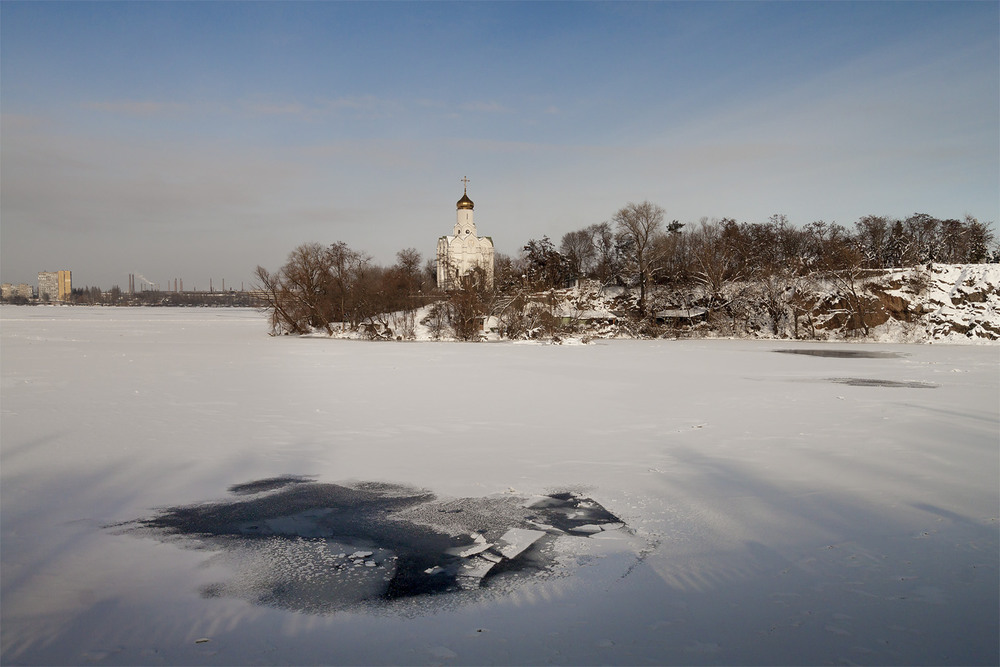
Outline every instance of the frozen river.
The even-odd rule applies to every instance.
[[[0,437],[2,664],[997,664],[1000,660],[1000,346],[829,344],[780,341],[598,341],[589,345],[381,343],[266,336],[266,321],[254,311],[221,309],[134,309],[4,306],[0,311],[2,382]]]

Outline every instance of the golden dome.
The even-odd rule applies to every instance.
[[[466,209],[471,210],[474,208],[474,203],[467,195],[464,191],[462,198],[457,202],[457,209],[460,210]]]

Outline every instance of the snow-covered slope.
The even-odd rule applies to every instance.
[[[856,275],[792,277],[779,281],[746,281],[727,284],[720,293],[712,294],[694,285],[681,288],[657,286],[650,289],[649,300],[655,319],[638,320],[634,316],[638,293],[620,286],[603,286],[594,281],[582,281],[575,287],[530,295],[529,307],[548,316],[549,326],[529,328],[518,337],[547,341],[569,342],[597,338],[721,337],[732,338],[784,338],[912,343],[1000,343],[1000,264],[952,265],[935,264],[924,267],[878,271],[859,271]],[[413,340],[448,340],[448,327],[429,327],[431,306],[418,310],[410,327]],[[364,332],[337,331],[335,337],[365,338]],[[497,318],[489,319],[483,339],[498,339],[498,334],[489,332]]]
[[[929,340],[963,342],[974,340],[1000,340],[1000,264],[979,265],[932,265],[929,269],[929,282],[926,293],[920,302],[923,313],[921,320]]]

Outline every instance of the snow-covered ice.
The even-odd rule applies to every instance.
[[[505,558],[512,559],[516,557],[527,549],[538,540],[545,535],[544,531],[526,529],[512,528],[502,535],[497,544],[497,552]]]
[[[826,664],[997,664],[1000,660],[1000,347],[808,343],[789,341],[607,341],[575,346],[370,342],[266,336],[266,321],[254,311],[217,309],[0,308],[2,383],[0,433],[0,602],[3,664]],[[625,527],[556,540],[549,546],[560,569],[475,596],[465,592],[433,596],[403,606],[310,613],[254,603],[233,574],[257,575],[260,555],[221,554],[107,528],[163,509],[216,500],[245,483],[265,484],[285,474],[334,483],[356,480],[408,485],[448,498],[584,493],[623,521]],[[344,561],[357,547],[304,541],[311,568]],[[382,551],[369,549],[376,565],[358,568],[359,587],[383,581]],[[300,529],[322,518],[298,515],[268,530]],[[787,349],[818,350],[825,354],[774,354]],[[482,372],[483,383],[469,384],[470,367]],[[219,596],[201,593],[224,580]],[[309,587],[307,572],[289,585]]]

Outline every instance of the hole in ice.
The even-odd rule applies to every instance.
[[[829,349],[817,349],[813,348],[805,349],[799,348],[797,349],[784,349],[774,350],[774,352],[786,354],[793,354],[809,356],[835,358],[900,358],[904,355],[894,352],[890,352],[859,350]]]
[[[620,519],[593,500],[570,492],[527,498],[509,494],[477,498],[439,499],[427,490],[400,485],[364,482],[347,485],[317,482],[307,477],[282,476],[235,485],[228,489],[237,498],[194,505],[163,508],[151,516],[121,526],[126,531],[180,542],[181,546],[215,551],[212,561],[232,570],[231,580],[206,585],[201,592],[204,597],[238,597],[257,604],[310,613],[327,613],[360,605],[487,588],[506,573],[539,573],[554,563],[552,544],[557,538],[582,539],[603,531],[624,527]]]
[[[870,378],[829,378],[829,382],[848,385],[848,386],[867,387],[911,388],[922,388],[933,389],[939,386],[933,383],[916,381],[899,381]]]

